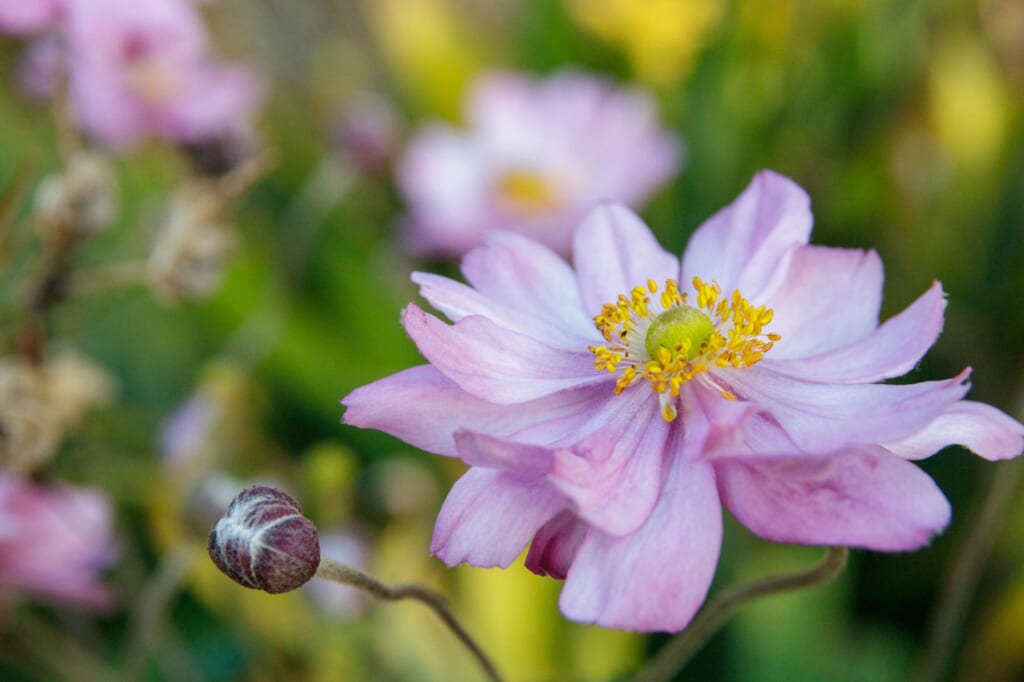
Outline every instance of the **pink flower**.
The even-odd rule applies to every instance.
[[[216,136],[241,125],[259,99],[259,88],[254,76],[242,67],[218,65],[208,55],[205,31],[191,2],[184,0],[95,0],[73,2],[68,12],[67,43],[72,100],[76,116],[84,129],[103,143],[113,147],[126,147],[152,136],[183,142]]]
[[[97,608],[110,606],[111,596],[107,588],[99,582],[99,572],[111,564],[116,554],[111,534],[112,513],[109,501],[105,495],[94,490],[63,485],[51,486],[38,485],[0,474],[0,595],[27,592],[42,598]]]
[[[24,35],[36,33],[50,28],[62,14],[65,4],[64,0],[0,0],[0,33],[7,33]]]
[[[625,629],[675,631],[685,627],[706,596],[721,545],[721,504],[757,534],[772,541],[902,551],[919,548],[949,522],[950,506],[933,481],[912,462],[956,442],[991,460],[1015,457],[1024,446],[1024,427],[991,406],[965,400],[968,370],[951,379],[900,385],[877,383],[912,370],[941,331],[945,301],[938,282],[900,314],[878,325],[883,273],[877,253],[808,245],[812,221],[807,195],[789,179],[763,171],[734,203],[714,216],[694,234],[681,261],[662,250],[644,224],[620,204],[600,205],[581,223],[574,240],[574,269],[537,242],[499,231],[462,261],[468,285],[425,273],[413,274],[423,296],[455,323],[449,325],[411,304],[402,316],[406,330],[429,362],[358,389],[343,399],[348,424],[383,430],[429,452],[462,458],[471,467],[450,492],[437,521],[431,551],[450,565],[507,566],[529,545],[529,569],[565,580],[559,606],[572,619]]]
[[[426,128],[410,144],[398,166],[398,184],[411,209],[407,226],[412,247],[435,253],[460,254],[477,244],[486,232],[497,229],[515,230],[533,238],[564,254],[570,250],[573,229],[586,210],[600,200],[618,200],[635,207],[672,176],[680,164],[681,149],[677,140],[657,129],[654,100],[640,91],[623,91],[598,78],[565,71],[538,82],[516,74],[496,74],[480,80],[469,95],[467,109],[468,131],[462,132],[440,124]]]

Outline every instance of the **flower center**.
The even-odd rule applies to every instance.
[[[645,347],[649,357],[657,357],[660,348],[685,356],[687,360],[692,360],[703,352],[715,332],[715,328],[709,317],[693,307],[684,305],[671,308],[655,317],[648,328],[645,338]]]
[[[548,212],[558,207],[560,202],[555,189],[549,179],[540,174],[526,170],[508,170],[500,175],[494,187],[498,198],[511,207],[524,214],[536,214]]]
[[[184,84],[181,76],[169,62],[156,56],[141,56],[128,65],[126,72],[126,81],[130,89],[146,103],[155,106],[162,106],[170,103],[183,90]]]
[[[590,346],[596,370],[619,374],[615,389],[616,396],[635,383],[644,380],[658,393],[664,419],[672,422],[677,415],[675,403],[683,384],[700,375],[726,399],[737,400],[735,395],[715,382],[707,373],[715,368],[745,368],[758,363],[781,337],[762,330],[773,319],[773,310],[764,306],[754,307],[737,289],[728,297],[723,298],[717,282],[706,283],[694,277],[695,305],[690,305],[688,293],[680,292],[676,280],[666,280],[664,289],[652,304],[652,298],[658,291],[658,284],[650,279],[645,286],[635,286],[628,295],[620,294],[615,302],[606,304],[594,319],[595,325],[609,345]]]

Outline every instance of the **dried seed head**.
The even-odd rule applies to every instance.
[[[45,236],[53,238],[84,237],[104,230],[112,224],[117,214],[118,194],[114,169],[105,158],[92,153],[80,152],[69,159],[65,169],[44,179],[37,191],[35,199],[35,208],[39,228]]]
[[[29,475],[45,467],[57,451],[65,436],[76,428],[89,409],[108,400],[114,392],[113,379],[101,368],[84,357],[66,350],[54,356],[35,362],[20,356],[11,355],[0,357],[0,471],[22,475]]]
[[[301,514],[301,509],[295,500],[280,490],[266,486],[254,486],[240,492],[229,506],[227,512],[214,527],[209,535],[208,548],[211,559],[225,574],[244,586],[272,593],[279,593],[296,589],[310,580],[315,573],[320,561],[320,548],[316,527]]]
[[[223,206],[223,200],[209,183],[197,183],[182,190],[172,199],[166,216],[156,236],[156,240],[146,266],[147,279],[157,295],[168,302],[199,298],[209,295],[218,287],[228,261],[236,249],[236,238],[233,228],[218,221],[217,217]]]

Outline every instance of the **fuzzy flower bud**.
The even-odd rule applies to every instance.
[[[117,187],[113,169],[106,159],[95,154],[82,152],[71,157],[63,171],[45,178],[39,187],[35,199],[35,209],[40,231],[46,236],[84,237],[102,231],[113,222],[117,211]]]
[[[300,507],[294,499],[278,489],[266,486],[253,486],[242,491],[231,503],[226,513],[213,528],[209,536],[208,549],[211,558],[221,571],[243,586],[272,593],[280,593],[294,590],[309,581],[316,572],[320,562],[320,547],[317,531],[314,525],[302,515]]]

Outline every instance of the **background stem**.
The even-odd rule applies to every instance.
[[[479,646],[455,618],[441,595],[433,590],[417,584],[408,584],[388,585],[363,572],[327,558],[322,558],[315,576],[356,588],[384,600],[395,601],[408,598],[420,601],[434,611],[470,652],[478,662],[490,680],[500,682],[501,678],[494,665]]]
[[[659,650],[648,665],[637,676],[633,682],[660,682],[671,680],[703,646],[732,616],[745,603],[761,597],[823,584],[832,580],[845,568],[850,551],[844,547],[830,547],[822,562],[810,570],[773,576],[723,590],[710,599],[688,628],[675,637]]]

